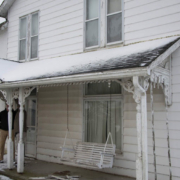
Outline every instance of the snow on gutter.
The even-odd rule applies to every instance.
[[[0,7],[0,17],[2,17],[6,18],[8,13],[8,11],[12,5],[15,1],[16,0],[4,0]]]
[[[0,26],[0,30],[4,30],[8,28],[8,23],[6,19],[5,18],[5,22],[1,23]]]
[[[61,57],[54,58],[41,61],[36,61],[25,63],[21,63],[4,60],[0,59],[1,69],[0,74],[0,78],[3,82],[0,82],[0,88],[16,87],[29,86],[35,86],[52,84],[61,83],[71,83],[89,81],[103,80],[114,79],[118,79],[135,76],[145,76],[149,75],[151,70],[162,62],[169,55],[176,49],[180,46],[180,37],[172,37],[158,40],[141,43],[135,45],[131,45],[123,47],[104,50]]]
[[[0,83],[0,88],[9,88],[16,87],[35,86],[46,85],[50,84],[63,83],[71,83],[88,81],[105,80],[114,79],[118,79],[130,77],[135,76],[146,76],[150,74],[147,67],[142,67],[140,68],[125,69],[117,70],[105,71],[103,72],[91,73],[76,75],[65,76],[52,78],[48,78],[32,80],[25,81],[11,82],[4,82],[6,83],[0,82],[1,84]]]

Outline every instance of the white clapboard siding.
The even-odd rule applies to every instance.
[[[23,16],[31,13],[39,10],[39,21],[40,19],[39,28],[39,59],[41,60],[49,58],[71,54],[79,53],[83,51],[83,0],[69,1],[70,0],[46,1],[48,0],[42,1],[37,0],[27,1],[17,0],[13,5],[8,14],[9,25],[8,34],[8,45],[7,50],[8,48],[7,56],[9,59],[18,60],[18,45],[19,23],[19,18]]]
[[[7,29],[3,30],[0,30],[0,58],[5,58],[6,60],[7,56],[7,41],[8,33]]]
[[[140,2],[140,0],[136,1],[125,2],[125,18],[124,22],[125,22],[124,28],[125,34],[125,44],[153,39],[161,37],[163,37],[180,34],[180,26],[178,24],[180,21],[180,15],[179,13],[180,3],[178,0],[174,0],[154,1],[156,0],[146,1]]]
[[[65,86],[60,86],[58,87],[50,87],[40,88],[38,94],[38,118],[37,149],[37,154],[42,155],[47,155],[51,156],[51,155],[60,157],[61,153],[61,149],[60,148],[63,144],[67,129],[67,113],[69,118],[68,117],[69,126],[68,126],[70,133],[67,138],[67,147],[71,146],[71,138],[74,145],[75,145],[77,141],[82,141],[82,86],[69,86],[69,97],[68,95],[69,100],[68,107],[69,111],[67,112],[67,87]]]
[[[179,139],[180,133],[180,90],[180,84],[178,80],[178,77],[180,65],[179,58],[180,60],[180,50],[178,49],[172,56],[173,60],[172,61],[172,82],[173,104],[168,108],[169,114],[169,122],[170,144],[171,149],[170,151],[171,155],[173,180],[176,179],[180,179],[180,137]],[[155,123],[154,130],[155,128],[156,152],[156,158],[158,178],[159,180],[169,179],[169,170],[168,151],[167,142],[166,117],[166,112],[164,102],[164,97],[163,93],[161,89],[154,89],[154,103],[155,119]],[[136,112],[136,104],[135,104],[131,94],[125,92],[124,101],[124,126],[123,137],[124,135],[123,142],[123,152],[128,152],[136,155],[137,149],[137,144],[136,122],[135,118]],[[149,170],[149,178],[153,177],[154,167],[154,163],[152,137],[151,112],[149,91],[148,90],[147,95],[148,125],[148,148]]]

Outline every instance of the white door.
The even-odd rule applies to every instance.
[[[26,104],[27,120],[26,124],[27,128],[25,144],[25,155],[31,157],[36,157],[36,128],[37,120],[36,122],[37,108],[37,101],[36,97],[30,97],[26,100]]]

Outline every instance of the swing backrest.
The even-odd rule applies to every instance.
[[[115,153],[116,146],[111,144],[107,144],[106,148],[104,151],[105,144],[101,143],[97,143],[83,142],[77,142],[75,149],[75,151],[74,158],[76,163],[80,163],[88,165],[97,167],[99,162],[100,162],[102,155],[102,153],[106,153],[112,156],[104,156],[103,160],[103,164],[105,165],[112,164],[112,163]]]

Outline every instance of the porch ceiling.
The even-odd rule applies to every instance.
[[[79,54],[49,59],[41,61],[33,61],[26,63],[13,62],[8,60],[0,59],[0,87],[11,87],[35,85],[50,84],[55,83],[76,82],[81,81],[119,78],[135,76],[143,76],[148,75],[150,70],[156,66],[163,60],[167,57],[168,53],[172,53],[172,51],[176,49],[171,50],[173,46],[179,47],[180,43],[180,36],[175,37],[167,38],[150,41],[111,49],[107,49]]]

